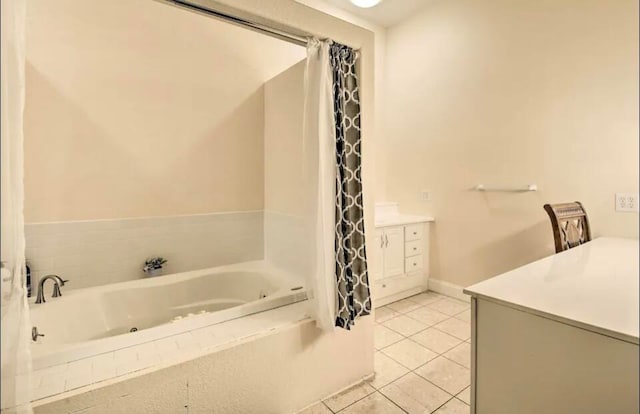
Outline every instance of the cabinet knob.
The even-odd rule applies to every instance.
[[[386,288],[386,284],[383,284],[382,287],[385,288]]]
[[[417,232],[413,232],[413,235],[417,235]]]

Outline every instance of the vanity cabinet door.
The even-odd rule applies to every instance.
[[[405,260],[404,251],[404,227],[401,226],[397,227],[386,227],[384,233],[384,253],[383,270],[384,278],[400,275],[404,273],[404,264]]]
[[[370,272],[374,280],[379,280],[383,278],[384,249],[384,234],[383,230],[379,229],[375,231],[375,236],[373,241],[372,252],[374,259],[371,264]]]

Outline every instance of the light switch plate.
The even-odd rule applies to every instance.
[[[431,201],[431,192],[427,190],[422,190],[419,195],[420,200],[426,202]]]
[[[638,212],[638,194],[628,193],[615,193],[615,207],[616,211],[623,212]]]

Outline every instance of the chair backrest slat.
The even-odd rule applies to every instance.
[[[545,204],[544,207],[550,218],[554,236],[556,254],[587,242],[591,240],[591,234],[588,220],[586,212],[581,203],[576,201],[572,203],[549,204]]]

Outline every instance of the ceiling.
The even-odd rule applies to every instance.
[[[327,3],[342,9],[350,13],[366,20],[384,27],[392,26],[411,16],[411,15],[428,4],[429,0],[384,0],[376,6],[367,9],[354,6],[349,0],[323,0]]]

